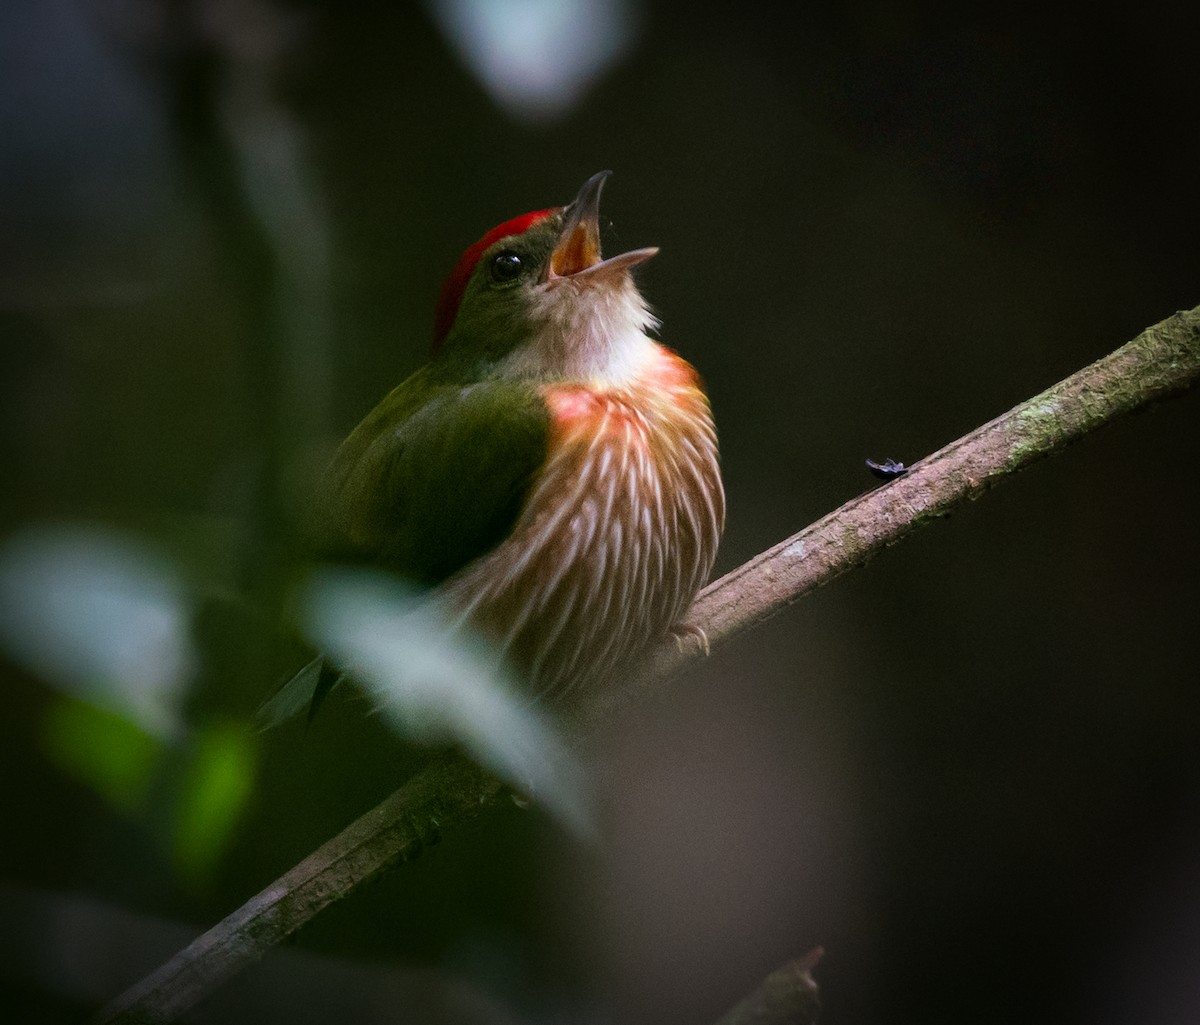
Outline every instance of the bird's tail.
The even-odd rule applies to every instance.
[[[261,730],[271,729],[290,719],[307,708],[307,722],[311,723],[313,718],[329,693],[343,678],[344,674],[329,664],[323,655],[318,655],[291,677],[279,690],[260,706],[256,714],[256,719]]]

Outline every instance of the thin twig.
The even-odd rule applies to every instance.
[[[820,1011],[819,989],[811,973],[824,954],[823,948],[817,947],[802,957],[787,963],[770,974],[753,992],[720,1018],[716,1025],[815,1025]]]
[[[710,585],[700,594],[688,620],[704,630],[713,648],[721,646],[842,573],[860,566],[914,529],[943,516],[1034,461],[1056,453],[1089,432],[1160,399],[1187,391],[1200,380],[1200,310],[1200,306],[1152,326],[1125,346],[916,464],[906,475],[861,496]],[[462,759],[453,756],[426,770],[107,1007],[98,1016],[102,1023],[160,1023],[172,1020],[334,902],[394,864],[408,859],[443,829],[471,817],[501,794],[500,784]],[[682,650],[668,640],[652,651],[645,673],[588,710],[587,722],[599,721],[618,705],[671,677],[701,656],[695,645]]]

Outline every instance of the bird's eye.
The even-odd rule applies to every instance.
[[[524,263],[522,257],[512,251],[506,251],[498,254],[491,259],[491,278],[498,283],[505,283],[513,281],[521,274],[524,268]]]

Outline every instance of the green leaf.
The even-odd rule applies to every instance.
[[[198,730],[193,743],[194,754],[185,774],[177,802],[173,846],[174,862],[182,875],[196,883],[208,877],[234,835],[234,831],[250,795],[256,774],[257,742],[255,735],[243,724],[217,723]]]
[[[66,773],[89,786],[122,811],[132,813],[142,805],[163,752],[163,743],[129,719],[117,713],[70,698],[59,698],[49,709],[42,724],[41,740],[48,759]]]

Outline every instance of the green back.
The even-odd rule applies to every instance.
[[[546,461],[549,413],[534,385],[485,380],[467,385],[434,365],[422,369],[393,390],[363,421],[340,448],[331,467],[323,518],[330,554],[372,562],[395,571],[422,585],[433,586],[493,548],[512,531],[535,477]]]

